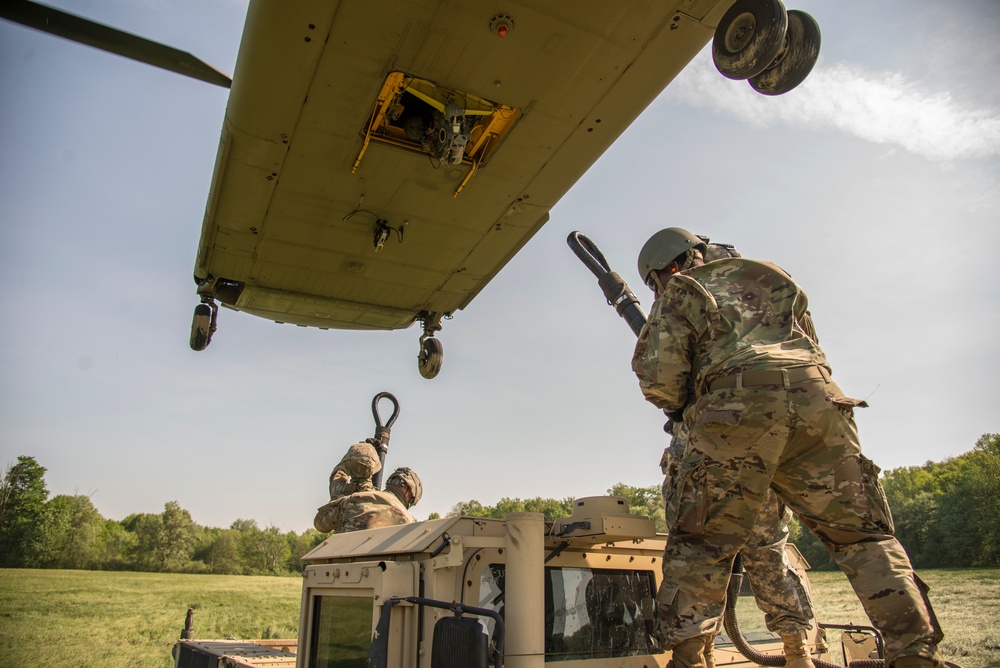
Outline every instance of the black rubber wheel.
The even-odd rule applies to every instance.
[[[715,32],[712,51],[715,64],[719,72],[729,79],[745,79],[759,74],[775,60],[784,44],[788,21],[786,12],[780,0],[737,0],[723,17]]]
[[[749,84],[760,93],[771,96],[783,94],[798,86],[809,74],[817,61],[821,43],[820,28],[815,19],[808,14],[799,10],[789,10],[785,47],[779,55],[774,63],[762,72],[748,79]]]
[[[212,308],[207,304],[199,304],[195,308],[191,331],[190,342],[191,349],[197,351],[202,351],[208,346],[210,338],[210,331],[212,315]]]
[[[443,345],[437,338],[429,337],[423,341],[418,359],[418,368],[421,376],[426,379],[432,379],[437,376],[441,368],[443,361]]]

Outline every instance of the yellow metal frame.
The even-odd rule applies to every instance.
[[[470,94],[441,86],[431,81],[396,71],[388,75],[380,91],[367,122],[362,131],[363,143],[352,169],[352,174],[356,172],[371,142],[378,142],[427,154],[427,150],[418,142],[410,139],[402,129],[391,124],[389,112],[400,95],[406,91],[443,113],[448,103],[453,102],[462,107],[466,116],[478,117],[470,129],[470,141],[463,156],[462,163],[472,167],[455,192],[454,197],[458,196],[481,166],[485,164],[521,116],[520,110]]]

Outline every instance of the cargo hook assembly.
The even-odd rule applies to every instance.
[[[384,466],[385,457],[387,453],[391,428],[398,417],[400,411],[399,404],[394,395],[388,392],[379,392],[372,400],[372,411],[376,426],[374,437],[365,440],[375,447],[378,452],[380,463]],[[381,399],[388,399],[393,407],[393,411],[387,422],[383,425],[378,408],[378,404]],[[382,468],[372,478],[372,483],[375,489],[381,489]]]

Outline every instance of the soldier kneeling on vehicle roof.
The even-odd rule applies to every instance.
[[[422,495],[422,484],[416,473],[408,467],[397,468],[387,479],[384,491],[376,489],[371,478],[382,469],[376,449],[366,441],[351,446],[331,474],[329,487],[330,501],[318,509],[313,524],[318,531],[340,533],[412,523],[416,520],[407,511],[419,501]]]

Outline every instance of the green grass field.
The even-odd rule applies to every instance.
[[[188,607],[194,608],[194,635],[203,638],[290,638],[297,634],[301,578],[224,576],[52,570],[0,569],[0,668],[46,667],[111,668],[172,667],[170,648],[181,633]]]
[[[945,635],[941,648],[946,660],[959,664],[964,668],[1000,668],[1000,569],[942,569],[920,571],[919,575],[930,588],[929,596]],[[842,572],[810,572],[810,577],[817,617],[821,622],[866,625],[870,624],[859,601]],[[741,599],[737,608],[741,631],[764,630],[763,618],[751,598]],[[836,659],[840,659],[839,632],[830,630],[828,637]]]
[[[296,636],[301,580],[290,578],[43,570],[0,569],[0,668],[44,667],[49,668],[167,668],[173,665],[169,649],[180,634],[187,608],[195,608],[194,629],[196,638],[287,638]],[[921,576],[931,587],[931,599],[947,636],[942,647],[947,659],[968,668],[1000,667],[1000,570],[996,569],[921,571]],[[813,592],[821,621],[868,624],[861,608],[842,573],[812,573]],[[741,628],[747,632],[764,627],[751,599],[741,600],[739,610]]]

